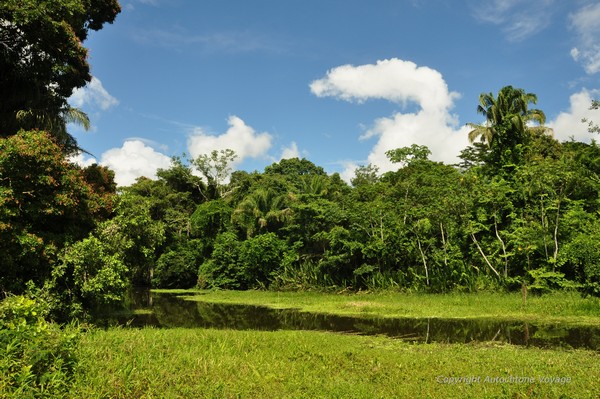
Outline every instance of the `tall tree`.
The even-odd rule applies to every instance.
[[[0,91],[2,98],[0,105],[0,138],[15,134],[22,128],[27,129],[38,128],[48,131],[56,137],[66,152],[75,150],[76,142],[66,131],[66,123],[79,120],[85,126],[89,123],[85,115],[69,106],[67,100],[75,88],[83,87],[91,78],[86,49],[82,44],[87,37],[89,30],[100,30],[105,23],[112,23],[120,10],[119,0],[87,0],[83,1],[63,0],[3,0],[0,5]]]
[[[210,154],[202,154],[192,161],[193,166],[203,175],[206,180],[208,187],[202,194],[206,200],[223,197],[225,194],[225,184],[229,177],[232,171],[231,165],[238,157],[233,150],[230,149],[220,150],[221,151],[213,150]]]
[[[491,93],[481,93],[477,112],[485,116],[486,120],[484,124],[468,123],[472,129],[468,136],[471,143],[479,139],[488,145],[491,153],[488,161],[496,168],[507,165],[520,163],[523,151],[530,134],[543,134],[550,130],[542,125],[545,123],[545,114],[540,109],[529,109],[529,104],[537,103],[537,96],[532,93],[527,93],[522,89],[517,89],[507,85],[501,89],[496,97]],[[537,123],[537,126],[528,126],[528,124]]]
[[[75,165],[70,163],[64,158],[61,147],[57,145],[47,133],[38,131],[19,133],[8,138],[0,138],[0,250],[2,267],[0,271],[0,290],[19,291],[28,279],[40,284],[48,277],[60,251],[66,245],[87,236],[98,220],[105,219],[112,211],[114,195],[110,190],[112,184],[110,173],[106,178],[107,190],[100,190],[98,184],[89,174],[91,169],[85,173]]]

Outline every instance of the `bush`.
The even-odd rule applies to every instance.
[[[0,302],[0,397],[24,398],[29,397],[58,397],[66,394],[72,382],[76,366],[78,362],[75,353],[80,334],[79,329],[73,326],[66,327],[61,329],[56,323],[47,322],[44,318],[48,311],[47,307],[40,302],[23,296],[11,296]]]
[[[229,232],[225,232],[216,237],[212,254],[211,259],[206,261],[199,267],[198,274],[198,288],[214,288],[237,289],[243,288],[240,283],[243,279],[238,264],[238,259],[240,244],[235,234]]]
[[[243,242],[240,249],[239,258],[239,264],[244,281],[242,282],[245,288],[268,287],[282,268],[282,262],[285,253],[288,248],[286,242],[280,239],[273,233],[266,233],[268,234],[259,235]]]
[[[119,305],[124,299],[128,284],[127,277],[128,269],[123,262],[121,255],[117,253],[106,243],[90,234],[88,238],[76,242],[65,250],[60,257],[60,264],[55,267],[52,273],[52,280],[47,281],[45,287],[49,291],[45,295],[52,306],[52,316],[56,319],[63,321],[90,316],[97,316],[104,314],[112,308]]]
[[[563,247],[558,262],[557,262],[563,272],[569,276],[569,278],[579,283],[582,291],[584,295],[590,295],[600,297],[600,248],[597,244],[597,238],[600,231],[600,225],[595,224],[593,229],[585,233],[580,234],[576,236]]]
[[[198,264],[202,258],[203,246],[201,240],[191,240],[181,245],[162,254],[157,262],[152,281],[152,286],[162,288],[190,288],[195,285],[197,280]]]

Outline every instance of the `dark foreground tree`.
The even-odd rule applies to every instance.
[[[112,212],[111,175],[107,176],[106,183],[110,191],[98,192],[85,180],[85,175],[81,169],[64,158],[62,148],[56,144],[48,134],[39,131],[23,132],[0,141],[0,250],[2,267],[0,271],[0,291],[21,291],[24,287],[24,283],[31,280],[40,285],[48,277],[61,249],[67,244],[82,239],[95,227],[97,221],[104,218]]]
[[[112,23],[120,10],[119,0],[87,0],[83,1],[63,0],[2,0],[0,4],[0,90],[2,97],[0,104],[0,138],[15,134],[21,129],[39,128],[50,132],[67,152],[76,150],[76,141],[66,131],[66,123],[76,121],[88,123],[85,115],[69,106],[67,100],[75,88],[83,87],[91,78],[86,49],[82,44],[90,30],[100,30],[105,23]]]

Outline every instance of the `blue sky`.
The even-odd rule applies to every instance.
[[[347,0],[120,0],[123,10],[114,23],[91,35],[86,42],[93,79],[89,85],[74,92],[69,102],[89,113],[93,127],[88,133],[75,126],[70,128],[82,147],[94,155],[77,157],[81,164],[96,161],[115,169],[118,184],[130,184],[139,176],[153,177],[157,167],[168,167],[170,156],[184,154],[195,156],[217,149],[232,148],[239,154],[236,169],[259,170],[283,157],[303,156],[331,172],[339,172],[348,179],[357,165],[374,163],[383,171],[393,168],[385,158],[385,151],[414,143],[430,146],[432,159],[452,163],[467,144],[465,123],[482,121],[475,111],[480,92],[496,92],[508,84],[538,95],[537,107],[544,111],[557,139],[591,140],[581,117],[600,120],[599,111],[588,111],[591,98],[600,98],[600,2],[585,0],[373,0],[369,1]]]

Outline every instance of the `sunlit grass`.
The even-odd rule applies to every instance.
[[[278,331],[274,332],[197,329],[111,329],[92,331],[85,335],[80,346],[81,365],[75,385],[70,394],[73,398],[359,398],[426,397],[462,398],[467,397],[599,397],[600,387],[597,382],[600,378],[600,353],[582,350],[548,350],[489,344],[413,344],[384,337],[343,335],[308,331]],[[532,377],[534,382],[486,382],[485,378],[508,377]],[[479,377],[480,381],[447,383],[451,377]],[[540,377],[563,379],[555,382],[540,381]]]

